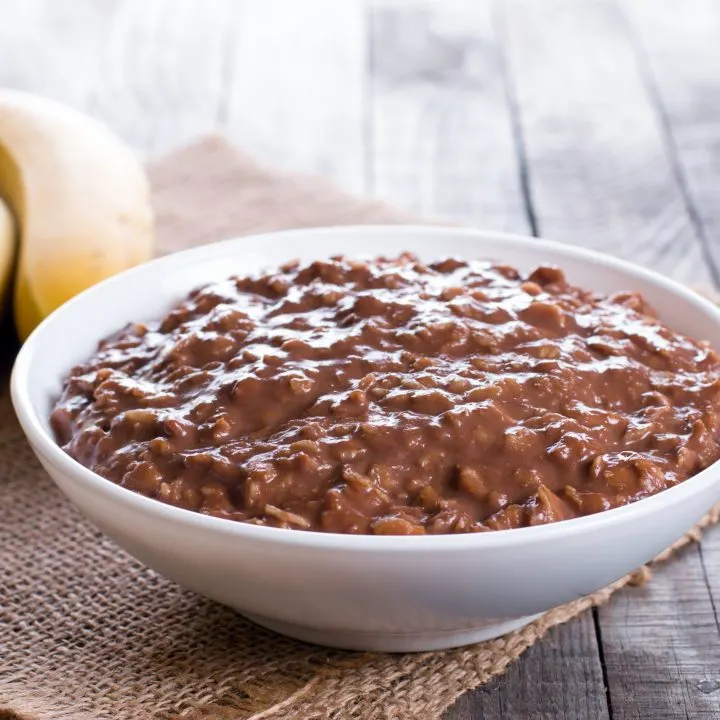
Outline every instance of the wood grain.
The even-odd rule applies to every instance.
[[[72,3],[53,0],[0,0],[0,45],[3,49],[0,84],[48,95],[96,115],[144,156],[153,156],[220,129],[239,144],[252,149],[257,157],[281,168],[325,175],[352,193],[365,191],[364,98],[366,61],[365,12],[361,0],[307,0],[301,4],[284,0],[152,0],[78,0]]]
[[[145,155],[157,155],[215,129],[218,110],[224,90],[224,58],[232,41],[234,4],[232,0],[153,0],[124,0],[117,3],[109,37],[98,55],[89,61],[95,66],[98,79],[93,88],[88,109],[110,125]]]
[[[703,540],[701,548],[701,561],[707,585],[711,595],[715,622],[720,631],[720,605],[717,600],[720,598],[720,530],[714,530],[707,533]],[[714,689],[718,691],[718,696],[717,701],[720,705],[720,669],[717,669],[716,676],[713,681],[718,686]]]
[[[589,1],[536,3],[510,0],[501,13],[506,30],[506,43],[526,147],[531,198],[541,233],[610,252],[689,281],[710,281],[704,248],[688,209],[685,194],[668,148],[664,124],[652,99],[625,22],[612,3]],[[609,706],[612,718],[710,717],[717,709],[715,699],[689,687],[708,681],[705,675],[718,664],[718,640],[712,603],[705,581],[698,548],[687,553],[687,563],[675,563],[658,574],[641,602],[622,592],[610,606],[598,612],[600,638],[609,690]]]
[[[720,280],[717,270],[720,265],[720,123],[720,4],[714,0],[688,0],[682,4],[682,13],[673,0],[618,0],[629,23],[629,31],[635,41],[640,64],[644,67],[654,100],[665,123],[669,153],[686,194],[686,202],[705,243],[715,269],[716,285]]]
[[[93,60],[107,43],[120,2],[97,3],[93,0],[78,0],[71,5],[44,0],[0,0],[0,45],[3,59],[0,65],[0,86],[12,87],[53,97],[81,109],[86,109],[91,95],[100,78],[99,68]]]
[[[234,35],[226,72],[227,90],[220,125],[238,145],[249,148],[261,159],[285,169],[315,173],[329,177],[346,190],[358,193],[365,192],[364,118],[366,55],[365,11],[361,0],[305,0],[298,2],[283,0],[245,0],[238,10],[238,30]]]
[[[442,215],[458,222],[503,230],[525,232],[529,229],[519,182],[517,155],[503,79],[503,69],[494,34],[490,3],[453,0],[442,3],[410,3],[375,6],[370,17],[369,142],[371,189],[373,193],[401,207],[429,215]]]
[[[3,49],[3,61],[0,65],[0,84],[48,95],[96,115],[142,154],[157,154],[215,129],[223,82],[223,63],[232,23],[233,0],[209,0],[200,4],[194,0],[106,0],[80,0],[71,3],[52,0],[29,0],[15,3],[5,0],[1,6],[0,45]]]
[[[443,215],[454,221],[526,233],[532,230],[523,196],[520,172],[522,152],[513,131],[512,103],[508,101],[503,55],[498,46],[492,8],[489,2],[466,3],[452,2],[441,5],[416,3],[378,4],[372,10],[370,24],[370,144],[371,190],[385,200],[428,215]],[[525,718],[561,717],[594,720],[608,717],[602,671],[592,617],[589,613],[541,642],[489,689],[482,689],[464,696],[446,715],[447,719],[520,717]],[[537,692],[537,681],[552,689],[540,696]]]
[[[649,718],[656,720],[683,718],[698,720],[717,718],[720,714],[720,637],[697,546],[692,546],[680,552],[658,571],[652,581],[639,588],[629,588],[614,596],[608,605],[599,610],[606,670],[610,686],[614,720]]]
[[[620,5],[629,25],[640,61],[644,66],[652,96],[664,121],[669,151],[686,194],[686,201],[715,269],[714,280],[718,283],[717,269],[720,250],[720,131],[720,6],[712,0],[690,0],[684,4],[682,13],[671,12],[675,8],[669,1],[621,0]],[[698,561],[712,606],[712,618],[706,613],[701,619],[705,622],[713,621],[720,631],[718,609],[720,605],[720,533],[716,530],[706,535],[698,551]],[[706,677],[688,681],[690,696],[703,700],[703,708],[710,708],[720,717],[720,676],[716,667],[705,668]],[[718,636],[708,629],[707,638],[717,643]],[[678,673],[687,678],[686,662]]]
[[[531,720],[578,720],[582,718],[601,720],[609,717],[603,683],[602,670],[598,661],[593,622],[589,614],[566,625],[557,627],[542,641],[533,646],[521,660],[510,667],[506,674],[477,691],[460,698],[446,716],[446,720],[514,719]]]
[[[509,0],[498,7],[526,148],[532,200],[543,236],[592,247],[639,263],[689,282],[709,281],[710,275],[665,146],[661,123],[649,98],[621,17],[611,3],[595,0]]]

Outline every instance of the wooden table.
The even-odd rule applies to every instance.
[[[597,248],[633,260],[690,283],[718,284],[720,269],[720,5],[716,0],[454,0],[375,2],[355,0],[0,0],[0,83],[57,97],[102,118],[146,157],[162,153],[202,133],[219,130],[257,157],[282,168],[323,174],[352,192],[377,195],[405,208],[478,226],[536,234]],[[648,586],[622,591],[610,604],[554,631],[495,683],[461,699],[446,718],[689,719],[720,718],[720,530],[669,563]]]

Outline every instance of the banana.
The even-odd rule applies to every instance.
[[[13,267],[14,263],[16,239],[15,234],[15,224],[14,219],[6,203],[0,197],[0,314],[4,308],[6,302],[9,298]]]
[[[20,241],[13,300],[15,323],[21,339],[25,339],[41,320],[60,305],[81,291],[101,280],[151,258],[153,243],[153,218],[148,180],[141,165],[128,147],[99,122],[75,110],[54,101],[14,90],[0,89],[0,195],[8,202],[19,228]]]

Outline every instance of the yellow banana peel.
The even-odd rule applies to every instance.
[[[15,256],[16,244],[16,231],[14,219],[7,204],[0,197],[0,307],[3,307],[9,298]]]
[[[25,339],[40,321],[65,301],[99,281],[151,258],[153,242],[153,219],[148,181],[142,166],[128,147],[99,122],[57,102],[13,90],[0,89],[0,194],[10,206],[19,230],[19,249],[13,299],[15,323],[21,339]]]

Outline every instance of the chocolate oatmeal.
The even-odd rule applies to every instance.
[[[227,280],[198,289],[160,321],[132,325],[101,343],[94,357],[73,370],[51,418],[58,442],[73,458],[114,483],[157,500],[209,515],[261,525],[339,533],[388,534],[464,533],[523,527],[591,514],[639,500],[685,480],[719,459],[720,359],[706,344],[678,335],[659,321],[641,295],[630,292],[603,297],[568,284],[560,268],[540,267],[527,275],[503,264],[448,259],[425,264],[406,254],[400,258],[357,261],[340,257]]]

